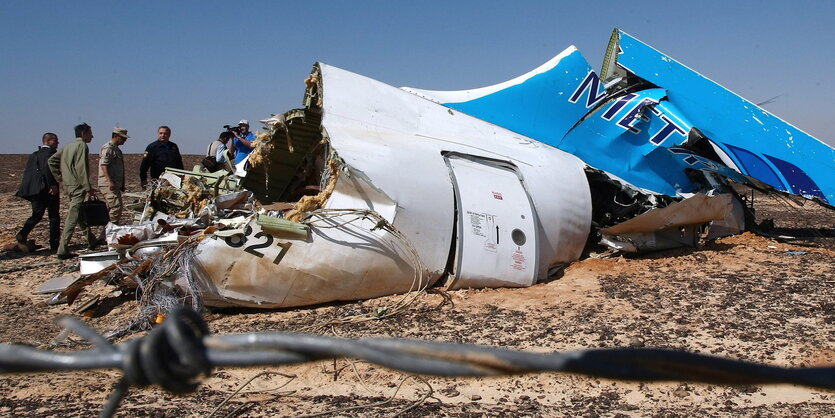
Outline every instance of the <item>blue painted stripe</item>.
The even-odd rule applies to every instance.
[[[822,192],[820,188],[811,177],[808,176],[802,169],[791,163],[776,157],[764,155],[780,172],[786,180],[794,193],[802,195],[813,196],[817,197],[828,203],[826,197]]]
[[[787,187],[783,183],[775,171],[770,167],[768,163],[757,155],[747,150],[728,144],[722,144],[729,149],[739,163],[739,167],[744,170],[744,174],[754,177],[782,191],[788,191]]]

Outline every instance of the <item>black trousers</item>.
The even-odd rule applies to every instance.
[[[34,197],[30,201],[32,209],[32,214],[27,220],[18,235],[25,241],[32,230],[42,219],[45,211],[48,211],[49,229],[49,242],[50,248],[55,249],[58,247],[61,231],[60,227],[59,204],[59,196],[43,193]]]

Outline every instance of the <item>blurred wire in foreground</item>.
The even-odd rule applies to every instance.
[[[287,365],[331,358],[351,357],[409,373],[450,377],[507,375],[537,372],[565,372],[611,379],[641,381],[683,381],[722,384],[751,384],[788,383],[826,389],[835,389],[835,367],[784,368],[666,349],[620,348],[583,350],[561,353],[535,353],[475,345],[400,339],[372,339],[354,340],[294,333],[256,333],[216,336],[210,335],[206,324],[200,315],[188,309],[181,308],[171,313],[165,322],[143,337],[112,345],[97,332],[76,319],[65,317],[58,322],[96,346],[91,350],[75,352],[54,352],[25,346],[0,344],[0,373],[15,373],[112,368],[120,369],[125,373],[102,411],[101,416],[112,416],[130,387],[156,384],[173,393],[191,393],[200,385],[197,377],[209,375],[213,367],[239,367]]]

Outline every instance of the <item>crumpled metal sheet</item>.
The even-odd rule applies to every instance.
[[[689,198],[671,204],[664,208],[654,209],[619,224],[601,230],[602,233],[613,235],[621,235],[633,233],[653,232],[669,228],[690,225],[698,225],[717,220],[721,220],[730,215],[733,209],[732,202],[733,196],[729,194],[721,194],[713,197],[702,194],[696,194]]]
[[[309,238],[276,237],[263,231],[253,217],[235,235],[217,234],[198,245],[196,252],[198,282],[204,290],[204,302],[210,306],[289,307],[323,303],[332,301],[364,299],[416,290],[414,279],[417,273],[404,244],[385,230],[376,229],[375,221],[348,215],[308,222],[311,232]],[[371,206],[394,215],[384,207],[394,207],[393,203],[384,195],[377,193],[360,177],[341,176],[331,198],[336,202],[365,202],[357,197],[371,197],[376,203],[361,203],[366,207]],[[424,286],[438,279],[439,272],[425,276]]]

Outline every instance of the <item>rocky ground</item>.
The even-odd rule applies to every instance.
[[[347,337],[400,337],[483,344],[539,352],[602,347],[667,347],[791,367],[835,365],[835,213],[810,202],[801,208],[789,201],[757,195],[754,200],[758,220],[775,219],[771,233],[805,237],[790,242],[748,233],[708,243],[702,248],[665,251],[636,257],[592,258],[572,264],[559,279],[522,289],[466,290],[422,295],[400,315],[381,320],[334,326],[320,332]],[[405,416],[521,416],[829,416],[835,414],[835,393],[790,385],[724,386],[683,382],[631,383],[551,373],[499,378],[461,379],[410,376],[363,362],[332,360],[279,368],[216,369],[193,395],[175,396],[156,388],[132,389],[118,412],[125,416],[202,416],[210,414],[223,400],[253,376],[257,378],[219,410],[218,415],[270,416],[316,414],[358,405],[359,409],[330,415],[390,416],[409,408]],[[115,370],[0,376],[0,416],[39,415],[89,416],[98,413],[120,374]],[[47,348],[60,331],[54,320],[63,315],[73,315],[74,306],[45,304],[47,296],[33,294],[33,290],[47,280],[78,269],[77,261],[67,261],[0,275],[0,342]],[[298,330],[323,321],[392,304],[397,296],[366,301],[287,310],[219,310],[206,314],[211,331],[218,334]],[[0,244],[10,242],[29,213],[28,202],[13,197],[27,156],[5,154],[0,169]],[[102,332],[114,329],[136,313],[136,302],[124,299],[106,314],[83,320]],[[27,255],[11,252],[0,253],[0,270],[56,260],[42,251]],[[138,190],[137,156],[128,156],[130,188]],[[46,219],[30,236],[40,243],[46,243]]]

